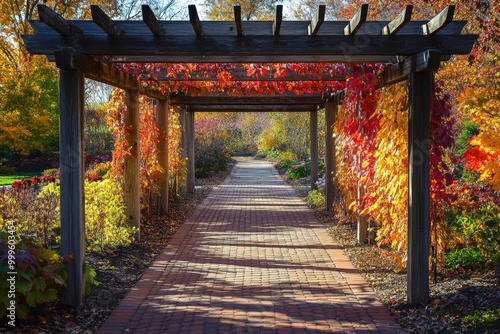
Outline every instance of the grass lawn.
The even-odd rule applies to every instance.
[[[36,175],[40,175],[42,173],[31,172],[33,173],[25,173],[10,175],[4,176],[0,176],[0,186],[9,185],[10,185],[15,181],[25,178],[30,178]]]

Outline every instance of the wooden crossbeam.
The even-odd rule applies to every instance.
[[[304,104],[314,105],[323,104],[326,98],[324,95],[316,94],[318,95],[300,95],[288,94],[268,96],[231,96],[218,94],[202,96],[194,96],[177,94],[179,95],[171,95],[170,100],[170,104],[193,105],[306,105]]]
[[[233,76],[235,81],[315,81],[346,81],[346,74],[337,74],[333,75],[322,73],[314,73],[301,75],[293,72],[290,72],[285,75],[274,78],[274,71],[272,70],[264,77],[247,76],[247,69],[228,69],[227,71]],[[169,76],[166,69],[161,69],[155,77],[153,77],[147,73],[141,75],[140,79],[145,80],[168,81],[217,81],[218,79],[217,74],[213,72],[199,71],[191,71],[189,78],[186,78],[181,74],[176,77]]]
[[[235,36],[234,32],[230,30],[230,26],[234,28],[234,21],[203,21],[203,36],[216,38],[220,37]],[[190,21],[160,21],[165,30],[165,35],[169,36],[188,37],[193,35],[193,31]],[[245,21],[244,25],[245,37],[252,36],[273,36],[272,27],[273,21]],[[151,31],[142,21],[136,20],[129,20],[127,21],[116,21],[127,33],[127,35],[132,35],[138,38],[146,38],[151,35]],[[283,20],[281,25],[280,36],[294,36],[307,35],[307,31],[310,21],[287,21]],[[325,19],[317,35],[320,36],[344,36],[344,29],[350,21],[326,21]],[[429,21],[427,20],[416,20],[408,22],[396,35],[406,35],[410,38],[415,35],[420,35],[421,26]],[[372,36],[378,32],[381,34],[381,28],[389,23],[389,21],[366,21],[358,31],[357,34],[368,34]],[[460,35],[467,21],[461,20],[454,20],[435,34],[439,35]],[[91,20],[68,20],[76,25],[84,31],[86,35],[92,35],[97,36],[106,34],[100,30],[95,30],[95,23]],[[39,20],[31,20],[30,23],[35,30],[36,34],[40,34],[39,38],[45,38],[55,32]]]
[[[83,34],[83,31],[78,27],[72,23],[67,21],[60,15],[45,5],[41,5],[37,5],[40,20],[63,36],[69,36],[77,34]]]
[[[279,36],[282,22],[283,14],[283,5],[277,5],[276,7],[276,11],[275,18],[273,22],[272,32],[274,36]]]
[[[243,35],[242,21],[241,12],[241,6],[234,6],[234,15],[236,28],[238,37],[242,37]]]
[[[313,39],[308,35],[298,36],[280,35],[279,39],[274,36],[246,36],[242,39],[231,36],[217,36],[217,38],[198,38],[194,36],[152,36],[139,39],[135,36],[125,35],[118,39],[102,36],[74,35],[70,40],[64,39],[58,34],[40,38],[36,35],[23,35],[28,51],[34,54],[50,54],[60,49],[62,44],[74,48],[78,53],[92,55],[113,55],[113,61],[122,62],[166,62],[237,63],[272,62],[276,63],[293,62],[329,62],[354,63],[359,62],[374,63],[378,62],[387,63],[394,55],[409,56],[430,48],[439,50],[444,54],[468,54],[477,39],[478,35],[442,35],[422,36],[416,35],[370,36],[370,43],[361,44],[350,36],[326,36],[318,35]]]
[[[411,16],[413,7],[413,5],[407,5],[405,9],[398,15],[398,17],[382,28],[382,35],[393,35],[395,34],[405,26],[411,20]]]
[[[440,64],[441,54],[439,50],[425,50],[425,51],[407,58],[400,62],[386,67],[386,68],[379,76],[376,83],[377,88],[396,83],[407,79],[411,73],[416,73],[437,70]]]
[[[308,27],[308,34],[313,36],[317,34],[322,25],[324,21],[326,9],[326,5],[320,5],[314,17]]]
[[[199,18],[197,10],[196,5],[189,5],[188,7],[190,22],[195,32],[197,37],[201,37],[203,35],[203,31],[200,19]]]
[[[368,4],[363,4],[358,10],[349,23],[344,29],[344,35],[354,35],[365,22],[366,22],[368,13]]]
[[[453,19],[455,6],[453,5],[448,6],[431,20],[425,24],[421,26],[421,33],[424,35],[431,35],[436,33],[447,25],[452,22]]]
[[[187,110],[194,112],[304,112],[315,111],[322,107],[322,104],[307,104],[303,105],[189,105]]]
[[[159,36],[164,35],[164,30],[161,24],[156,17],[149,5],[142,5],[142,14],[144,23],[145,23],[154,35]]]
[[[91,12],[93,20],[104,32],[110,36],[124,35],[125,31],[117,24],[97,5],[91,5]]]
[[[121,71],[109,64],[104,63],[97,58],[76,53],[72,48],[64,48],[55,54],[56,64],[59,69],[68,70],[76,69],[82,71],[87,78],[114,86],[126,90],[138,90],[142,94],[154,98],[161,99],[165,99],[166,95],[154,89],[140,85],[138,80],[132,75]]]

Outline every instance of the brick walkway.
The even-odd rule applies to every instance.
[[[337,245],[292,188],[283,182],[271,164],[260,161],[238,161],[230,178],[213,190],[188,221],[183,224],[164,251],[102,326],[99,333],[350,333],[397,333],[403,331]]]

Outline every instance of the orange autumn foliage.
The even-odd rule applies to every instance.
[[[180,175],[185,175],[182,171],[185,164],[180,157],[180,138],[181,134],[178,118],[178,113],[171,108],[168,115],[169,121],[169,130],[168,137],[160,138],[159,131],[156,122],[156,108],[151,99],[141,95],[139,101],[139,131],[140,141],[139,145],[140,157],[140,169],[141,199],[143,203],[147,202],[150,195],[158,192],[157,180],[163,172],[158,159],[158,145],[159,140],[168,140],[169,144],[169,174],[178,183],[182,183],[182,180],[178,180]],[[115,139],[112,164],[112,174],[115,179],[120,180],[123,184],[123,167],[124,159],[130,155],[130,148],[126,140],[127,128],[124,122],[124,117],[126,110],[126,106],[123,102],[125,92],[116,88],[111,95],[109,104],[108,121],[108,126]]]

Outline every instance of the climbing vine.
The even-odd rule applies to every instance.
[[[163,172],[158,159],[158,143],[160,139],[160,133],[156,121],[156,107],[151,99],[144,96],[140,96],[139,101],[139,129],[140,173],[141,199],[143,203],[149,203],[151,200],[151,195],[158,192],[157,180]],[[125,158],[131,155],[130,146],[126,139],[126,136],[130,130],[126,125],[124,121],[124,117],[126,110],[126,105],[122,102],[126,93],[122,90],[115,89],[111,95],[108,116],[108,125],[114,136],[115,140],[112,163],[112,173],[113,177],[123,183],[123,166]],[[169,124],[169,129],[168,138],[161,138],[168,141],[169,147],[169,175],[173,175],[176,181],[183,165],[180,156],[180,139],[181,135],[177,112],[172,109],[168,110]]]
[[[350,72],[346,87],[345,97],[341,106],[341,110],[336,119],[335,127],[338,149],[336,150],[338,167],[337,180],[343,199],[348,206],[349,211],[359,214],[366,214],[370,205],[374,201],[373,190],[376,186],[373,182],[375,154],[376,150],[376,136],[380,126],[378,118],[375,113],[379,93],[375,90],[376,66],[353,66]]]
[[[376,92],[374,83],[377,68],[369,66],[357,66],[352,69],[347,85],[345,97],[335,123],[335,131],[337,138],[337,181],[342,197],[340,202],[347,221],[353,221],[357,215],[368,215],[371,221],[378,227],[376,239],[380,245],[388,245],[400,252],[399,261],[402,266],[407,244],[408,174],[407,170],[408,158],[408,97],[406,85],[402,84],[392,85]],[[450,193],[448,188],[454,180],[449,170],[453,160],[449,153],[454,141],[452,132],[454,120],[451,115],[450,96],[442,92],[443,81],[435,83],[430,126],[431,136],[429,145],[423,143],[425,149],[429,146],[431,190],[431,234],[432,244],[444,249],[448,231],[445,222],[445,210],[450,206]]]
[[[400,252],[404,252],[406,248],[407,232],[408,175],[407,170],[408,148],[408,103],[407,84],[395,84],[380,90],[380,97],[376,112],[380,123],[380,129],[375,136],[379,148],[376,154],[374,166],[374,182],[380,186],[374,189],[373,195],[376,199],[369,208],[373,220],[378,223],[377,240],[380,245],[389,245]]]

